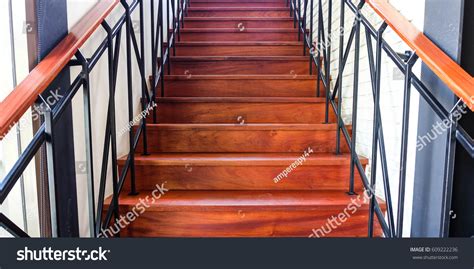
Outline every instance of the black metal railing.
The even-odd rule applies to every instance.
[[[303,55],[310,49],[310,66],[314,63],[317,68],[316,73],[317,79],[315,96],[320,96],[320,81],[324,85],[326,92],[326,112],[325,123],[329,122],[329,106],[335,113],[337,118],[336,153],[341,153],[341,143],[340,138],[342,134],[350,150],[351,157],[350,178],[348,194],[354,194],[355,169],[359,174],[366,192],[370,196],[368,234],[369,238],[374,236],[374,222],[376,217],[385,237],[403,237],[403,219],[405,203],[405,191],[409,119],[410,109],[410,94],[412,85],[441,119],[448,119],[452,123],[448,131],[444,180],[446,190],[442,193],[448,193],[453,175],[456,139],[474,159],[474,141],[469,135],[458,123],[459,118],[452,117],[456,109],[464,102],[460,99],[450,111],[446,110],[430,91],[412,71],[413,66],[419,58],[414,50],[403,54],[396,53],[383,37],[385,31],[388,26],[386,20],[377,28],[360,12],[366,4],[366,0],[361,0],[357,4],[349,0],[340,0],[340,28],[336,34],[339,39],[338,73],[332,88],[331,81],[331,55],[333,12],[333,0],[290,0],[288,4],[294,19],[294,26],[299,29],[298,36],[303,35],[304,50]],[[383,52],[397,66],[404,75],[404,90],[398,199],[396,217],[393,207],[380,105],[382,58]],[[361,29],[365,29],[365,34],[369,69],[374,106],[373,119],[371,165],[371,175],[368,179],[356,150],[359,82],[360,72]],[[342,89],[343,75],[352,47],[354,51],[354,65],[351,134],[344,123],[341,110],[343,102]],[[375,188],[377,181],[377,165],[379,156],[381,165],[383,186],[384,191],[386,216],[382,210],[381,204],[376,197]],[[445,228],[441,236],[448,236],[447,228],[449,217],[449,197],[444,197],[444,212],[447,217],[440,225]],[[350,32],[345,30],[345,11],[347,7],[355,16]],[[345,48],[344,45],[347,32],[348,38]],[[375,49],[372,43],[375,39]],[[311,68],[309,74],[314,74]],[[325,3],[327,11],[323,9]]]
[[[107,229],[113,217],[119,218],[119,198],[127,177],[131,182],[131,195],[136,194],[135,179],[135,153],[141,137],[144,154],[148,154],[146,130],[147,126],[147,118],[143,118],[135,130],[130,127],[129,134],[130,148],[124,165],[119,174],[118,168],[115,97],[117,93],[117,82],[119,66],[121,41],[125,34],[126,66],[123,76],[127,77],[127,89],[128,101],[127,114],[129,122],[133,122],[135,104],[133,98],[133,91],[141,91],[141,100],[140,105],[143,111],[153,105],[156,95],[156,89],[160,88],[160,96],[164,96],[164,72],[166,64],[169,65],[171,53],[174,53],[174,44],[180,34],[180,28],[184,27],[183,17],[189,5],[186,0],[151,0],[149,6],[145,7],[146,0],[119,0],[123,13],[115,24],[111,25],[104,19],[101,24],[107,35],[90,57],[86,57],[79,49],[67,67],[76,66],[82,67],[81,73],[73,80],[67,93],[54,108],[50,108],[45,102],[44,122],[20,156],[18,160],[0,184],[0,204],[5,201],[13,187],[42,146],[46,145],[47,169],[50,201],[52,237],[58,236],[57,230],[55,190],[55,165],[60,165],[61,160],[55,160],[54,126],[81,87],[83,91],[88,183],[89,224],[91,228],[91,237],[98,237],[102,229]],[[102,157],[101,159],[100,184],[98,190],[98,202],[96,205],[93,163],[97,162],[92,153],[93,152],[90,97],[91,91],[89,74],[107,51],[109,95]],[[19,237],[28,237],[28,234],[7,218],[4,214],[0,214],[0,225],[13,235]],[[111,163],[113,192],[110,204],[105,210],[105,194],[107,179],[108,165]],[[151,63],[147,61],[146,42],[150,42],[145,36],[145,23],[151,24]],[[133,84],[133,58],[137,61],[141,83],[140,87]],[[139,22],[132,20],[133,12],[138,12]],[[150,10],[150,21],[145,20],[145,10]],[[151,68],[151,77],[148,84],[149,75],[146,71],[147,63]],[[153,117],[156,123],[156,111]]]

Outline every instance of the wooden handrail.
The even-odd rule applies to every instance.
[[[0,141],[4,137],[15,124],[19,121],[22,116],[34,103],[38,97],[49,85],[69,62],[78,50],[101,24],[119,2],[119,0],[100,0],[71,30],[69,34],[30,72],[26,77],[0,104]]]
[[[393,7],[387,0],[365,0],[374,10],[401,38],[438,77],[460,98],[464,101],[469,108],[474,112],[474,78],[470,75],[446,54],[436,45]]]

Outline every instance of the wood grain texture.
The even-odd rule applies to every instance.
[[[402,39],[439,78],[460,98],[474,111],[474,78],[470,75],[446,54],[435,44],[409,21],[386,0],[368,0],[367,2],[375,11]]]
[[[246,124],[242,125],[238,124],[148,124],[149,139],[148,143],[151,152],[186,152],[205,153],[218,152],[222,153],[226,152],[231,153],[244,152],[248,153],[252,152],[256,153],[261,152],[292,152],[303,153],[308,147],[312,148],[314,152],[335,152],[336,125],[332,124]],[[343,142],[343,150],[347,153],[347,148]]]
[[[171,57],[171,74],[176,75],[185,75],[189,76],[196,75],[214,75],[218,74],[227,75],[291,75],[296,76],[309,74],[309,65],[307,57],[297,56],[281,56],[277,57],[273,56],[263,57],[240,57],[236,56],[222,57],[177,57]]]
[[[76,25],[72,27],[69,34],[37,65],[26,77],[0,104],[0,111],[3,111],[0,115],[0,141],[5,135],[12,128],[21,117],[35,102],[40,94],[45,90],[67,64],[77,51],[100,25],[118,3],[118,0],[102,0],[97,3]]]
[[[288,7],[258,7],[214,7],[210,8],[210,7],[203,8],[195,7],[197,8],[191,6],[188,10],[188,15],[191,17],[282,17],[286,18],[290,17],[290,11]]]
[[[206,42],[201,41],[199,42],[179,42],[175,44],[176,56],[220,56],[224,55],[229,56],[301,56],[303,53],[303,44],[298,42],[278,42],[272,41],[268,42],[253,42],[243,41],[230,42],[226,41]],[[307,48],[307,55],[309,55],[309,51]]]
[[[367,232],[368,206],[363,197],[359,199],[355,196],[349,196],[341,192],[329,191],[193,191],[170,191],[147,208],[147,214],[141,216],[125,230],[123,236],[157,237],[309,237],[314,231],[324,227],[327,233],[318,233],[322,237],[347,237],[366,236]],[[138,196],[121,196],[121,211],[131,211],[140,199],[146,199],[146,193]],[[329,219],[340,214],[346,215],[345,221],[338,221],[339,225],[333,223],[334,228],[330,228]],[[378,226],[376,224],[376,234],[380,234]],[[350,209],[348,204],[354,204]]]
[[[211,97],[215,96],[220,97],[313,97],[317,95],[316,86],[316,77],[307,75],[298,75],[258,76],[252,75],[248,76],[244,75],[193,75],[188,72],[188,75],[176,76],[165,76],[165,96],[172,97]],[[321,81],[320,86],[321,96],[325,96],[324,86]]]
[[[227,18],[223,17],[219,18],[205,17],[186,17],[184,23],[185,27],[194,28],[253,28],[251,29],[260,28],[294,28],[293,22],[293,18],[285,18],[283,17],[279,18],[275,18],[241,17]]]
[[[275,184],[274,179],[301,156],[301,154],[276,153],[250,153],[220,154],[216,153],[206,154],[196,154],[185,153],[181,154],[154,154],[150,156],[136,156],[136,176],[141,179],[137,182],[137,188],[141,191],[153,190],[156,185],[166,182],[166,186],[173,190],[303,190],[335,190],[346,191],[349,183],[350,154],[345,154],[337,156],[333,154],[310,154],[301,165]],[[360,177],[356,175],[355,190],[362,191],[362,185]],[[129,191],[130,180],[126,180],[124,190]],[[363,165],[367,165],[367,160],[362,158]],[[125,160],[121,159],[118,164],[123,165]]]
[[[298,38],[298,29],[249,29],[241,26],[243,28],[214,28],[216,29],[208,28],[204,29],[198,28],[186,28],[181,30],[181,41],[203,41],[207,42],[230,41],[238,42],[239,41],[292,41]],[[299,55],[302,55],[302,47],[301,52]]]
[[[325,119],[325,98],[308,98],[254,97],[181,97],[169,98],[157,98],[157,111],[158,123],[226,123],[241,124],[264,123],[323,123]],[[330,117],[331,122],[335,122],[335,114],[331,112]]]

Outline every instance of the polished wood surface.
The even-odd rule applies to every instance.
[[[159,199],[153,202],[142,215],[122,232],[123,237],[308,237],[315,230],[327,225],[328,219],[344,211],[357,196],[350,196],[346,193],[349,185],[351,157],[343,138],[341,154],[335,155],[336,137],[336,119],[331,109],[329,123],[325,124],[325,89],[321,83],[321,96],[317,97],[316,89],[317,77],[309,72],[309,54],[303,57],[303,46],[292,26],[287,7],[280,17],[266,17],[262,12],[279,12],[279,6],[286,3],[280,0],[192,0],[189,16],[201,15],[206,17],[186,17],[180,43],[176,43],[176,56],[172,56],[170,74],[165,76],[164,96],[156,99],[156,124],[149,117],[147,129],[149,155],[143,156],[139,145],[135,159],[135,173],[138,196],[127,196],[130,189],[130,174],[125,182],[123,194],[120,198],[121,212],[133,210],[134,206],[153,192],[157,184],[170,190]],[[367,236],[368,210],[367,202],[363,202],[345,223],[326,236],[334,237]],[[355,173],[355,189],[360,195],[363,191],[361,177]],[[286,177],[278,176],[291,166],[292,170]],[[368,165],[367,159],[362,158],[362,166]],[[120,169],[126,162],[122,158],[119,162]],[[376,225],[376,236],[382,233]],[[242,17],[257,13],[258,17]],[[301,165],[294,165],[299,158]],[[227,16],[213,18],[217,14]]]
[[[349,196],[340,191],[218,191],[170,191],[154,203],[149,205],[145,214],[141,216],[124,231],[123,236],[146,237],[309,237],[315,229],[325,228],[324,237],[367,237],[368,203],[361,197],[359,202],[356,196]],[[354,198],[360,207],[343,222],[335,228],[328,228],[328,219],[334,216],[335,212],[352,212],[347,209],[351,202],[355,208]],[[120,200],[122,205],[120,210],[125,211],[132,210],[137,203],[137,197],[123,196]],[[147,194],[140,194],[139,198],[144,200]],[[380,228],[376,225],[376,234],[380,234]]]
[[[175,190],[314,190],[333,190],[346,191],[349,183],[350,163],[350,154],[335,155],[331,153],[310,154],[300,166],[276,184],[273,179],[301,156],[301,154],[291,153],[238,153],[226,154],[212,153],[208,154],[202,153],[175,154],[166,153],[164,154],[153,154],[149,156],[136,156],[136,176],[141,179],[137,182],[137,188],[141,190],[152,190],[156,185],[166,181],[166,187]],[[361,191],[362,185],[360,177],[356,174],[355,189]],[[124,188],[127,192],[130,188],[130,181],[126,180]],[[367,159],[362,158],[363,165],[367,165]],[[121,159],[118,164],[123,165],[125,160]]]
[[[0,111],[3,111],[0,115],[0,139],[11,129],[28,109],[35,102],[38,97],[50,84],[67,64],[77,51],[87,40],[119,2],[118,0],[101,0],[73,27],[70,32],[25,78],[0,104]]]
[[[159,123],[228,123],[241,124],[264,123],[323,123],[325,115],[325,97],[316,98],[292,97],[285,98],[277,97],[190,97],[158,98],[157,99],[158,108],[157,113]],[[335,114],[331,112],[331,120],[335,121]],[[151,117],[148,121],[152,122]]]
[[[315,76],[293,74],[295,75],[265,75],[261,76],[249,75],[194,75],[189,72],[185,75],[173,75],[165,77],[166,83],[166,87],[165,96],[174,97],[212,97],[216,96],[223,97],[315,97],[316,80]],[[324,85],[320,82],[321,96],[325,96]]]
[[[403,40],[438,77],[460,98],[474,111],[474,78],[470,75],[435,44],[402,15],[386,0],[367,0],[367,2],[375,11]]]
[[[290,12],[289,7],[225,7],[191,7],[187,10],[190,17],[288,17]]]

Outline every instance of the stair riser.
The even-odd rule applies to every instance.
[[[287,3],[286,1],[278,0],[190,0],[191,5],[189,6],[193,6],[193,4],[200,3],[282,3],[286,4]]]
[[[313,229],[320,229],[319,237],[367,237],[368,210],[360,209],[348,218],[337,227],[335,222],[333,229],[327,221],[342,212],[346,209],[341,207],[336,209],[324,210],[292,211],[249,211],[237,208],[233,211],[211,212],[147,212],[122,231],[121,236],[126,237],[308,237],[313,233]],[[379,224],[375,224],[375,234],[380,234]],[[322,232],[321,226],[325,229],[326,233]],[[127,212],[126,207],[120,212]]]
[[[277,179],[278,183],[274,183],[274,179],[294,161],[289,161],[287,166],[198,166],[192,163],[174,166],[136,165],[136,177],[140,179],[136,181],[137,190],[142,191],[149,191],[154,189],[156,184],[160,184],[166,181],[167,188],[174,190],[334,190],[347,191],[349,186],[350,171],[349,164],[343,165],[327,165],[315,166],[303,165],[296,168],[285,178]],[[355,183],[355,188],[357,192],[361,192],[362,186],[360,176],[356,172]],[[124,191],[130,191],[130,180],[125,180]]]
[[[188,17],[268,17],[273,18],[275,17],[286,18],[290,17],[290,13],[288,8],[288,10],[274,10],[270,11],[248,10],[232,10],[218,11],[208,10],[196,11],[188,10]]]
[[[171,75],[185,75],[189,76],[196,75],[271,75],[309,75],[309,60],[287,60],[278,61],[256,60],[244,60],[236,61],[232,60],[222,61],[194,61],[190,62],[180,61],[171,61]]]
[[[235,32],[182,32],[180,41],[205,41],[209,42],[216,41],[293,41],[297,40],[298,34],[299,33],[291,31],[289,32],[249,32],[236,30]]]
[[[201,46],[197,46],[188,45],[184,46],[176,46],[176,56],[220,56],[224,55],[229,56],[303,56],[303,46],[298,46],[290,45],[286,46],[278,45],[273,46],[269,45],[248,46],[236,45],[223,45]]]
[[[149,152],[156,152],[183,153],[187,152],[202,153],[248,152],[246,153],[271,152],[294,152],[301,153],[310,147],[316,152],[335,152],[336,136],[336,131],[308,130],[211,130],[195,129],[189,128],[181,129],[149,128],[148,138]],[[347,146],[343,143],[343,152],[348,152]]]
[[[157,113],[159,123],[229,123],[233,124],[270,123],[323,123],[325,119],[325,103],[319,103],[224,103],[158,103]],[[334,113],[331,113],[331,122],[335,122],[335,118]]]
[[[270,80],[250,79],[241,80],[235,79],[217,79],[213,80],[205,79],[189,79],[187,80],[167,80],[165,87],[165,96],[174,97],[210,97],[214,96],[227,97],[312,97],[316,96],[316,84],[315,80],[286,79],[274,79]],[[321,82],[320,89],[320,95],[325,97],[325,91]]]
[[[294,28],[293,21],[287,20],[282,21],[262,20],[246,20],[242,18],[237,19],[215,20],[185,20],[185,28],[227,28],[242,29],[243,26],[245,29],[254,28]]]
[[[244,7],[279,7],[281,8],[286,7],[286,3],[281,2],[269,2],[265,3],[259,2],[248,3],[234,2],[229,2],[211,3],[197,2],[192,4],[192,7]]]

